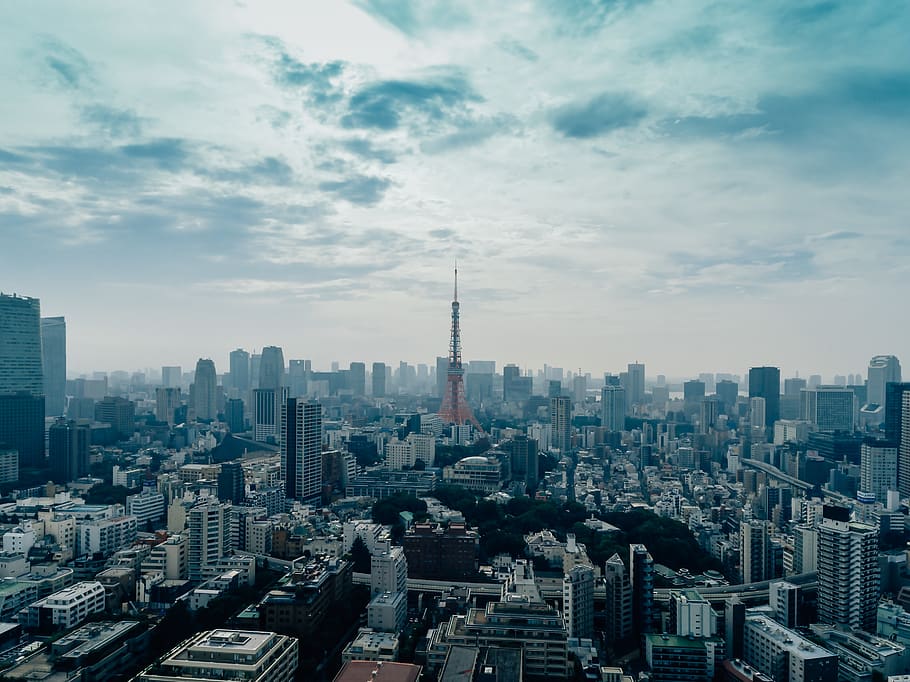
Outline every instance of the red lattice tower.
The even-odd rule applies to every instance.
[[[454,298],[452,304],[451,338],[449,351],[446,388],[441,407],[437,414],[443,422],[458,425],[462,425],[469,422],[479,431],[484,432],[466,400],[464,384],[464,369],[462,363],[459,318],[459,305],[457,297],[457,265],[455,275]]]

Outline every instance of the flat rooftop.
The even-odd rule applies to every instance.
[[[268,643],[274,634],[270,632],[231,630],[214,630],[204,634],[204,637],[195,641],[183,651],[190,649],[197,651],[231,651],[249,653],[255,653]]]

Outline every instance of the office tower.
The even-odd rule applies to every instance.
[[[886,387],[887,383],[899,383],[901,379],[901,368],[898,358],[892,355],[881,355],[873,357],[870,361],[867,372],[867,404],[885,405]]]
[[[372,365],[372,374],[371,378],[372,388],[372,397],[382,398],[386,396],[386,367],[385,363],[379,362],[374,362]],[[437,382],[440,376],[437,373]]]
[[[250,375],[250,356],[248,352],[242,349],[234,349],[229,356],[229,363],[232,387],[237,389],[239,396],[245,397],[251,388]]]
[[[577,565],[564,574],[563,585],[563,614],[569,638],[592,638],[594,634],[593,620],[594,616],[594,571],[589,565]]]
[[[193,385],[191,391],[193,413],[197,420],[214,420],[217,416],[216,400],[217,378],[214,361],[200,358],[197,362]]]
[[[799,419],[800,413],[800,393],[802,389],[806,388],[806,379],[798,378],[788,378],[784,380],[784,391],[780,399],[780,419],[785,420],[795,420]]]
[[[752,397],[750,400],[750,422],[753,428],[758,427],[763,428],[766,423],[766,402],[764,398],[760,397]]]
[[[866,439],[861,446],[860,484],[859,491],[874,496],[875,500],[883,504],[887,502],[887,492],[897,490],[897,479],[898,447],[886,441],[878,441],[871,439]]]
[[[45,402],[45,408],[47,416],[62,416],[65,408],[66,367],[66,326],[64,317],[41,318],[40,324],[41,332],[42,360]]]
[[[702,400],[699,422],[702,433],[706,433],[715,426],[721,411],[722,402],[715,397],[707,397]]]
[[[627,382],[626,386],[628,391],[627,400],[629,400],[631,405],[639,405],[644,403],[645,391],[645,365],[642,363],[631,363],[627,365]]]
[[[584,403],[587,391],[587,381],[585,376],[581,375],[576,375],[573,379],[573,398],[576,403]]]
[[[901,411],[898,462],[899,489],[901,496],[905,496],[910,495],[910,390],[901,393],[902,408]]]
[[[773,572],[771,542],[768,522],[759,520],[741,521],[740,528],[741,581],[745,584],[766,580],[773,577]]]
[[[261,354],[253,353],[250,356],[250,386],[252,390],[259,387],[260,370],[261,358]]]
[[[203,580],[203,569],[231,552],[231,504],[227,502],[222,503],[212,497],[207,500],[190,508],[187,512],[188,541],[187,546],[187,567],[189,581],[199,581]]]
[[[624,430],[625,424],[625,407],[626,403],[625,390],[623,387],[614,385],[605,385],[601,390],[601,423],[604,428],[611,432],[619,432]]]
[[[570,449],[571,445],[571,399],[562,395],[561,397],[550,397],[550,422],[553,446],[557,448],[564,453]]]
[[[687,408],[692,408],[700,406],[701,402],[705,397],[705,383],[699,380],[689,380],[684,382],[683,387],[683,391],[684,401]]]
[[[293,359],[288,361],[288,379],[289,397],[303,397],[307,395],[308,387],[308,382],[311,371],[311,360]]]
[[[784,381],[784,395],[789,396],[799,396],[802,389],[807,388],[807,383],[804,378],[795,377],[791,378],[786,378]]]
[[[559,397],[563,395],[562,390],[562,385],[560,380],[547,380],[547,397],[550,398]]]
[[[729,380],[721,380],[716,383],[716,393],[722,404],[723,413],[729,415],[733,413],[737,401],[739,388],[737,383]]]
[[[910,392],[910,382],[904,382],[902,383],[890,383],[886,384],[885,395],[885,439],[898,445],[901,441],[901,427],[903,403],[903,395]]]
[[[366,365],[362,362],[351,362],[349,366],[349,383],[355,397],[361,397],[365,395],[366,391]],[[426,370],[425,364],[423,369]]]
[[[49,461],[54,481],[61,484],[68,483],[89,473],[89,458],[90,428],[88,424],[79,424],[59,417],[48,431]]]
[[[258,388],[263,389],[269,389],[277,391],[284,385],[284,363],[283,352],[281,348],[273,346],[268,346],[262,349],[259,371],[259,377]]]
[[[437,414],[444,423],[460,426],[469,423],[482,432],[482,428],[473,413],[467,402],[465,392],[460,330],[460,306],[457,296],[457,267],[455,273],[454,297],[451,306],[451,319],[450,342],[448,361],[446,369],[446,382],[442,404]]]
[[[31,394],[27,392],[13,394],[0,394],[0,444],[19,452],[19,467],[43,467],[45,463],[45,417],[44,396]]]
[[[633,626],[635,635],[652,632],[654,617],[654,561],[644,544],[630,544],[630,581],[632,588],[632,596]]]
[[[241,462],[237,461],[222,462],[220,473],[218,475],[218,497],[221,502],[230,502],[236,505],[242,505],[245,499],[245,480],[243,468]]]
[[[517,435],[501,445],[508,452],[511,472],[512,481],[524,481],[529,489],[535,489],[539,481],[538,454],[539,449],[538,441],[525,435]]]
[[[818,529],[818,622],[874,632],[876,624],[876,608],[879,596],[878,533],[874,526],[850,521],[850,509],[825,504],[821,524]]]
[[[513,400],[511,396],[512,387],[515,380],[520,377],[520,370],[518,366],[513,364],[508,364],[503,369],[503,401],[506,402]]]
[[[632,631],[632,589],[626,568],[617,552],[606,561],[604,574],[605,586],[605,612],[606,626],[604,634],[609,646],[630,636]]]
[[[856,424],[857,400],[853,391],[847,388],[828,386],[820,386],[814,389],[802,389],[801,394],[801,419],[807,421],[816,426],[819,431],[836,431],[853,432]]]
[[[107,396],[102,400],[95,403],[95,421],[108,424],[112,427],[113,431],[119,439],[128,439],[135,432],[135,404],[131,401],[118,396]]]
[[[813,374],[808,378],[807,388],[812,389],[816,388],[822,384],[822,379],[821,375]]]
[[[175,412],[181,403],[181,392],[180,388],[166,387],[158,387],[156,390],[156,419],[160,422],[165,422],[171,425],[175,425]]]
[[[760,397],[765,398],[765,428],[772,428],[774,423],[780,419],[780,370],[776,367],[754,367],[749,370],[749,398]]]
[[[275,443],[279,440],[281,429],[281,409],[284,402],[287,398],[287,391],[283,389],[275,390],[276,389],[257,388],[252,391],[253,399],[252,421],[253,439],[258,442]]]
[[[14,394],[20,392],[26,392],[36,396],[44,395],[44,386],[42,364],[40,313],[40,303],[38,299],[0,293],[0,394]]]
[[[182,368],[179,366],[162,366],[161,370],[162,378],[162,386],[169,388],[179,388],[182,384]]]
[[[717,615],[709,601],[704,598],[694,589],[672,590],[669,597],[669,615],[668,629],[671,634],[682,637],[697,638],[706,638],[714,636],[717,632]]]
[[[436,361],[436,395],[441,398],[445,396],[447,379],[448,365],[448,358],[437,356]]]
[[[225,421],[231,433],[241,433],[245,431],[245,426],[244,403],[242,399],[238,398],[231,398],[226,401],[225,408]]]
[[[288,499],[306,501],[318,500],[321,496],[322,478],[321,445],[322,441],[322,406],[319,402],[290,398],[283,402],[281,410],[281,477],[285,484],[285,492]]]

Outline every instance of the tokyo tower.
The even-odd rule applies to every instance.
[[[479,431],[483,431],[466,400],[464,384],[464,369],[462,364],[461,345],[459,321],[459,304],[457,296],[457,264],[455,270],[454,298],[452,304],[451,336],[448,360],[447,379],[444,397],[438,416],[445,423],[460,425],[470,422]]]

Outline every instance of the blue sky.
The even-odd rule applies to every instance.
[[[429,361],[446,350],[452,262],[460,263],[465,356],[602,372],[642,359],[651,373],[685,375],[771,364],[806,373],[860,372],[872,354],[893,353],[909,359],[910,322],[901,302],[910,274],[910,40],[910,5],[900,2],[764,2],[537,0],[511,3],[366,0],[357,2],[2,3],[0,12],[0,289],[41,297],[44,313],[67,316],[72,370],[154,367],[210,355],[224,369],[229,349],[276,344],[323,367],[333,360]]]

